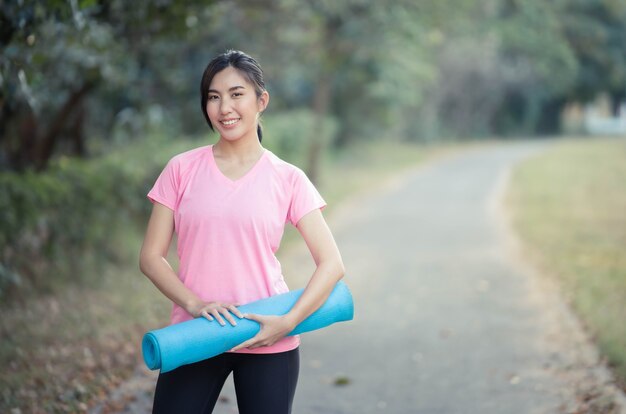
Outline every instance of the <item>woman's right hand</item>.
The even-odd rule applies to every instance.
[[[194,317],[204,317],[210,321],[216,320],[220,325],[225,326],[224,318],[233,326],[238,325],[233,317],[233,314],[242,320],[243,315],[236,306],[236,304],[231,304],[219,302],[200,302],[187,311]]]

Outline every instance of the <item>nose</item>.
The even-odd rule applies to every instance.
[[[232,112],[232,107],[231,102],[229,98],[224,98],[220,100],[220,113],[223,115],[230,114],[228,113]]]

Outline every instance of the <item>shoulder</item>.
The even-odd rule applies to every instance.
[[[280,158],[270,151],[266,149],[269,162],[272,169],[280,178],[289,182],[293,182],[295,180],[301,179],[306,177],[306,174],[298,167]]]
[[[197,160],[201,158],[205,155],[207,151],[211,150],[211,145],[199,147],[177,154],[171,158],[169,162],[181,165],[192,163]]]
[[[200,161],[204,159],[207,151],[211,150],[212,145],[208,145],[189,150],[175,155],[168,161],[166,168],[173,169],[180,173],[187,171],[195,165]]]

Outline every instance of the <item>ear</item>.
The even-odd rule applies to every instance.
[[[261,95],[258,99],[258,108],[261,113],[266,109],[269,103],[270,99],[269,93],[267,91],[263,91]]]

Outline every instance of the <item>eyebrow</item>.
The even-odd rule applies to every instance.
[[[245,89],[245,87],[244,86],[236,85],[238,86],[234,86],[228,89],[229,92],[231,92],[238,89]],[[218,93],[219,95],[219,91],[218,91],[214,89],[210,89],[206,92],[209,93]]]

